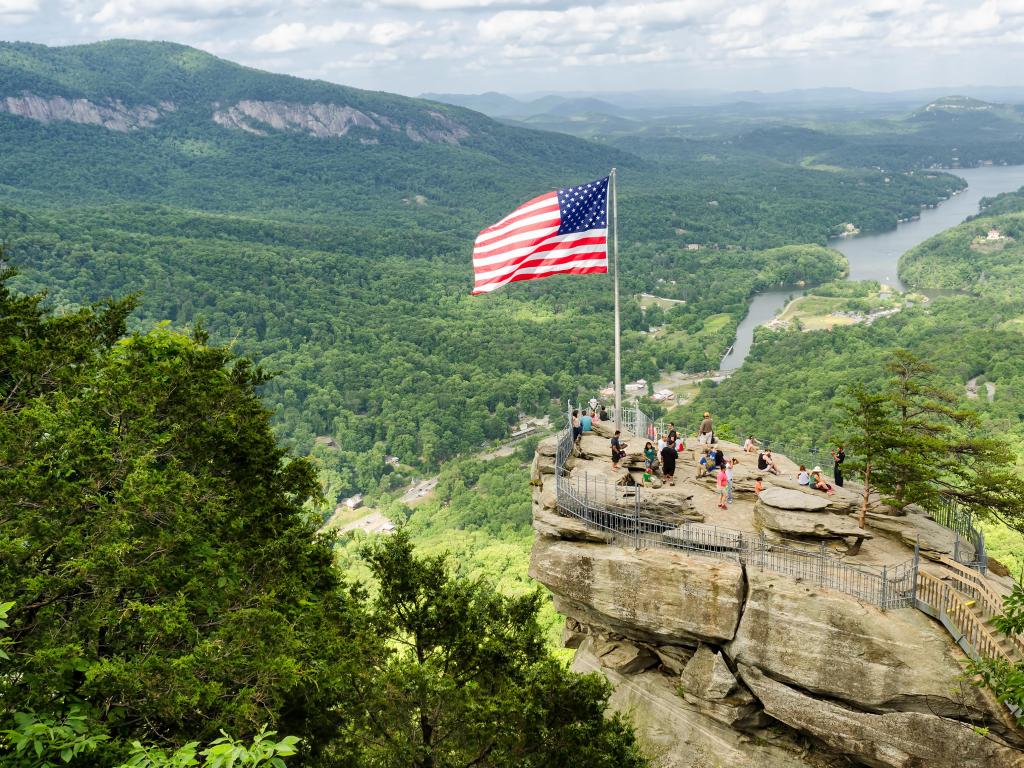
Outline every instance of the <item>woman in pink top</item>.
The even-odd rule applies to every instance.
[[[720,492],[719,508],[727,509],[727,505],[728,479],[726,471],[724,467],[719,467],[717,474],[717,486]]]

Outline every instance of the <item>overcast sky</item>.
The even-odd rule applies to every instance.
[[[169,40],[193,45],[226,58],[267,70],[414,95],[422,92],[541,91],[717,88],[776,90],[834,85],[879,90],[962,85],[1024,85],[1024,0],[770,0],[742,3],[713,0],[241,0],[0,0],[0,39],[63,45],[118,37]]]

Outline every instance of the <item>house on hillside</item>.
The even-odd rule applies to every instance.
[[[1000,240],[1004,237],[998,229],[993,228],[988,230],[986,240],[991,241],[996,241]]]
[[[358,509],[363,503],[363,494],[357,494],[342,501],[342,504],[350,510]]]

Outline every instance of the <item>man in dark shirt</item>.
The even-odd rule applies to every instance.
[[[845,458],[845,454],[843,446],[839,445],[836,451],[830,452],[834,460],[834,481],[836,486],[842,487],[844,482],[842,472],[841,466]]]

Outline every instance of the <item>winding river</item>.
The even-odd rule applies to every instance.
[[[901,291],[904,287],[897,277],[898,258],[908,250],[936,234],[961,223],[966,217],[977,213],[980,200],[1004,192],[1015,191],[1024,185],[1024,166],[989,166],[951,171],[967,181],[969,187],[933,209],[923,209],[918,220],[898,224],[896,229],[886,233],[839,239],[831,242],[830,246],[846,255],[850,267],[849,280],[876,280]],[[753,296],[748,312],[739,326],[735,343],[720,365],[721,371],[733,371],[741,365],[749,353],[755,328],[772,319],[790,298],[801,295],[801,288],[764,291]]]

